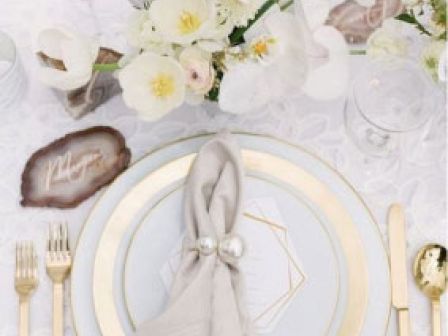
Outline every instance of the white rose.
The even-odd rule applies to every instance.
[[[439,80],[443,81],[445,76],[444,71],[441,67],[440,62],[443,66],[443,61],[445,46],[445,41],[433,41],[427,45],[423,50],[421,54],[421,61],[424,69],[433,79],[437,81]]]
[[[169,42],[186,45],[206,37],[208,33],[215,23],[215,19],[213,5],[206,0],[154,0],[149,10],[151,18],[156,28],[163,36]]]
[[[367,41],[367,55],[368,55],[374,58],[386,58],[392,56],[396,56],[403,57],[407,55],[409,42],[402,33],[402,24],[398,21],[394,19],[388,19],[383,22],[383,25],[372,33]]]
[[[38,35],[37,40],[39,49],[47,56],[54,59],[61,60],[65,66],[65,70],[59,70],[51,67],[43,66],[39,69],[38,76],[42,82],[49,86],[62,90],[72,90],[83,86],[88,83],[92,75],[92,66],[95,62],[97,58],[99,50],[99,43],[84,35],[70,31],[64,28],[50,28],[42,30]]]
[[[172,46],[165,41],[160,33],[156,31],[154,24],[150,18],[148,10],[137,10],[130,16],[126,32],[127,39],[130,45],[139,49],[150,50],[163,54],[172,54]]]
[[[149,52],[144,52],[134,59],[118,73],[119,82],[123,90],[123,99],[128,106],[136,110],[142,118],[151,121],[159,118],[182,104],[185,98],[185,76],[184,71],[180,64],[174,59],[166,56],[162,56]]]
[[[188,47],[182,51],[179,57],[179,61],[186,73],[186,84],[193,94],[195,94],[203,96],[210,91],[213,86],[215,74],[211,61],[211,54],[204,51],[196,47]]]

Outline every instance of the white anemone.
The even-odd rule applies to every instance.
[[[83,86],[89,81],[92,75],[92,66],[98,56],[99,48],[99,43],[84,35],[70,31],[64,28],[52,28],[43,30],[38,34],[37,41],[39,49],[47,56],[54,59],[61,60],[64,64],[66,70],[60,70],[49,67],[43,66],[39,69],[39,77],[42,82],[51,87],[63,90],[72,90]]]
[[[185,98],[185,86],[186,84],[184,70],[177,61],[170,57],[162,56],[149,52],[145,52],[138,56],[120,71],[118,75],[120,84],[123,90],[123,97],[126,104],[137,111],[142,118],[151,121],[159,118],[182,104]]]
[[[204,37],[210,29],[215,24],[215,19],[213,6],[206,0],[154,0],[151,5],[150,10],[151,19],[154,23],[156,28],[164,37],[169,42],[183,44],[189,44]]]

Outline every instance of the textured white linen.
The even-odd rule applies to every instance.
[[[237,262],[227,263],[216,252],[210,255],[204,255],[191,248],[199,237],[211,237],[219,241],[227,236],[232,236],[240,219],[242,210],[244,174],[239,148],[229,133],[220,133],[202,147],[190,171],[185,190],[185,218],[186,234],[184,244],[184,253],[171,290],[170,298],[166,311],[155,319],[145,322],[138,330],[137,334],[141,336],[245,336],[250,334],[250,325],[244,301],[244,284]]]

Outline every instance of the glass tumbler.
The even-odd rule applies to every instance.
[[[384,61],[369,62],[354,80],[346,101],[344,113],[346,130],[349,136],[364,154],[380,157],[388,157],[399,154],[400,143],[404,134],[410,134],[424,125],[436,108],[435,85],[423,71],[419,65],[405,59],[389,59]]]
[[[25,87],[26,87],[24,71],[18,55],[16,47],[12,39],[5,33],[0,31],[0,111],[10,107],[19,102],[25,91]]]

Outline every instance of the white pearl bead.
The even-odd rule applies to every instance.
[[[205,236],[207,237],[200,237],[196,242],[196,248],[199,252],[199,253],[203,255],[208,256],[216,252],[217,248],[217,242],[214,238]]]
[[[237,236],[225,236],[219,243],[218,248],[218,252],[221,258],[224,262],[231,263],[235,262],[243,256],[244,252],[244,243],[241,237]]]

